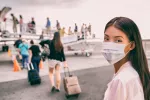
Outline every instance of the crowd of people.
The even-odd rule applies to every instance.
[[[20,29],[20,33],[24,33],[25,31],[30,32],[35,30],[36,23],[35,22],[33,17],[32,17],[30,22],[27,24],[27,28],[25,28],[25,26],[22,15],[19,15],[20,20],[18,20],[16,16],[12,13],[11,16],[12,16],[13,28],[13,32],[16,33],[18,32],[17,26],[19,23]]]
[[[63,67],[67,67],[66,58],[64,52],[63,43],[62,45],[60,34],[59,32],[55,32],[52,40],[47,40],[43,41],[42,40],[40,44],[43,49],[45,48],[45,45],[48,45],[50,50],[49,49],[50,53],[51,54],[47,55],[49,71],[49,75],[50,81],[52,85],[52,90],[50,91],[55,91],[59,92],[60,90],[61,77],[60,74],[60,67],[65,66]],[[19,35],[19,37],[17,41],[15,41],[14,45],[17,49],[19,53],[18,57],[19,56],[21,56],[20,58],[22,61],[22,70],[24,69],[28,69],[28,65],[32,63],[33,66],[35,70],[37,70],[38,74],[40,72],[39,67],[40,61],[42,61],[42,53],[40,49],[39,45],[34,44],[34,40],[31,40],[29,45],[26,40],[21,38],[21,35]],[[56,85],[55,87],[54,80],[54,72],[55,70],[56,78]],[[64,62],[63,66],[62,63],[62,62]]]
[[[60,23],[57,19],[56,21],[56,27],[55,25],[56,29],[60,32],[61,37],[63,37],[65,35],[70,35],[75,34],[83,36],[81,37],[83,38],[89,36],[87,35],[91,35],[91,24],[88,25],[83,23],[81,27],[81,29],[80,31],[77,25],[77,23],[75,23],[74,29],[70,28],[72,27],[70,26],[69,25],[68,32],[66,32],[66,28],[65,27],[61,27]],[[26,31],[25,29],[24,24],[24,23],[22,15],[19,16],[20,18],[19,22],[18,19],[13,15],[15,14],[11,14],[13,22],[13,32],[16,33],[17,33],[17,26],[19,23],[20,27],[20,33],[23,33],[24,31],[31,33],[36,33],[36,24],[34,19],[32,16],[31,20],[27,25]],[[52,28],[52,24],[50,19],[49,18],[48,16],[47,19],[46,24],[45,26],[46,30],[46,34],[50,34],[51,37],[53,33],[51,32]],[[42,33],[45,33],[43,30],[42,29]]]
[[[112,19],[106,24],[104,31],[104,41],[102,44],[101,52],[109,63],[114,66],[114,69],[115,73],[110,83],[109,84],[104,96],[104,100],[150,100],[150,73],[148,67],[147,59],[143,48],[141,35],[137,26],[131,19],[124,17],[116,17]],[[40,43],[40,45],[44,48],[45,44],[47,44],[49,48],[50,54],[48,54],[49,77],[50,78],[51,86],[51,92],[60,92],[61,77],[60,72],[60,68],[64,66],[64,67],[68,67],[66,62],[66,58],[64,52],[63,45],[60,38],[62,34],[58,33],[61,31],[54,32],[54,36],[52,40],[47,40]],[[23,68],[25,67],[25,63],[32,62],[34,66],[35,70],[36,68],[39,73],[39,68],[38,68],[40,60],[40,52],[41,52],[38,46],[34,44],[33,40],[31,40],[31,47],[30,47],[26,44],[25,40],[22,40],[22,43],[18,45],[18,49],[23,58],[22,60]],[[84,23],[81,29],[83,31],[81,32],[87,31],[91,31],[90,28],[83,28],[87,26]],[[60,25],[60,24],[57,20],[57,25],[56,25],[58,30],[61,30]],[[54,78],[54,72],[55,71],[56,79],[56,83],[55,85]],[[75,23],[76,27],[74,31],[77,32],[78,28],[76,24]],[[50,24],[50,22],[47,22],[47,28]],[[15,46],[17,46],[17,43],[15,43]]]

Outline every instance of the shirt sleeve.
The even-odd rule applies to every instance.
[[[127,99],[126,94],[126,90],[125,85],[120,81],[122,80],[113,80],[110,86],[110,91],[109,89],[108,93],[107,97],[108,95],[107,99],[108,98],[107,100],[126,100]]]
[[[45,44],[48,44],[50,47],[51,41],[49,40],[44,40],[39,43],[43,48]]]

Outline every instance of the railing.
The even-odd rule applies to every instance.
[[[143,39],[143,47],[147,56],[148,59],[150,59],[150,39]]]

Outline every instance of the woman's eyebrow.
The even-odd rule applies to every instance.
[[[120,38],[124,38],[121,36],[115,36],[115,38],[122,37]]]
[[[109,37],[106,33],[105,36]]]

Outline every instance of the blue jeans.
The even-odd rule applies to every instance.
[[[22,53],[22,65],[24,69],[26,67],[27,69],[27,65],[29,61],[29,56],[27,55],[23,55]]]
[[[39,66],[41,58],[38,56],[33,56],[31,60],[32,63],[35,70],[36,69],[39,73]]]

